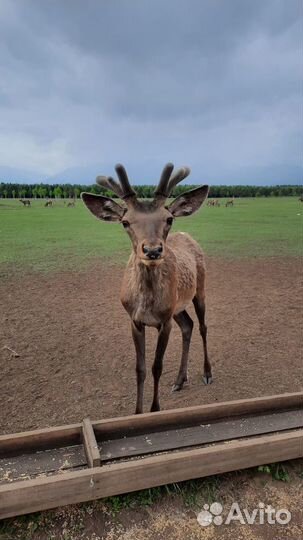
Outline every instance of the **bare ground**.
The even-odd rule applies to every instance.
[[[88,415],[95,419],[133,413],[136,393],[134,351],[130,333],[129,320],[119,301],[119,288],[123,270],[114,264],[105,266],[97,263],[88,271],[40,275],[13,276],[4,280],[0,286],[0,323],[1,327],[0,346],[1,381],[0,386],[0,433],[19,431],[77,421]],[[206,388],[202,381],[202,344],[196,323],[190,353],[190,382],[180,393],[171,393],[171,387],[178,370],[181,351],[181,335],[178,327],[174,325],[166,355],[164,371],[161,381],[161,408],[168,408],[297,391],[303,388],[301,294],[302,268],[298,259],[232,261],[213,259],[208,261],[207,308],[209,348],[214,370],[214,383]],[[157,331],[149,329],[147,336],[148,364],[151,368]],[[152,394],[152,376],[149,368],[145,394],[145,411],[149,410]],[[21,355],[15,358],[4,346],[9,346]],[[194,310],[190,310],[195,322]]]

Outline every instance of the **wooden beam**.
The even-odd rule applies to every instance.
[[[166,454],[115,464],[33,480],[25,480],[0,487],[0,519],[70,504],[81,502],[152,487],[255,466],[270,463],[303,457],[303,429],[292,432],[274,434],[226,443],[221,443],[208,447]]]
[[[92,468],[92,467],[96,467],[100,466],[101,461],[98,446],[94,432],[91,422],[89,418],[85,418],[82,423],[82,431],[83,443],[87,460],[88,466]]]
[[[57,448],[55,447],[80,444],[81,440],[81,423],[41,429],[13,434],[4,435],[0,436],[0,456],[14,455],[18,454],[31,452],[35,450]]]
[[[92,422],[98,442],[111,438],[119,438],[123,436],[134,435],[147,432],[149,433],[153,432],[177,427],[180,428],[219,419],[227,419],[230,417],[256,414],[268,412],[273,412],[277,410],[289,410],[294,408],[303,409],[303,392],[297,392],[271,396],[222,402],[190,407],[168,410],[152,413],[148,413]]]

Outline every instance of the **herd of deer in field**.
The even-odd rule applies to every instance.
[[[212,207],[220,207],[221,205],[218,199],[211,199],[207,201],[207,206]],[[31,207],[31,201],[28,199],[19,199],[19,203],[20,202],[25,206]],[[67,202],[65,201],[63,202],[64,206],[71,207],[75,207],[75,200]],[[44,207],[51,207],[54,205],[54,201],[50,199],[51,200],[47,200],[44,204]],[[225,204],[225,207],[232,206],[234,206],[234,197],[233,199],[227,200]]]
[[[30,207],[31,205],[31,201],[28,199],[19,199],[19,203],[20,201],[23,205],[25,208],[25,206]],[[64,206],[69,207],[75,207],[75,200],[73,200],[68,202],[64,201]],[[53,207],[54,203],[54,201],[50,199],[44,203],[44,207]]]
[[[207,206],[210,207],[220,207],[221,205],[218,199],[209,199],[207,203]],[[225,204],[225,207],[234,206],[234,198],[227,200]]]

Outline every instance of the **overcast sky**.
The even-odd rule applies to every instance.
[[[192,180],[221,183],[233,180],[244,183],[251,180],[271,182],[282,174],[284,179],[298,182],[302,163],[302,0],[22,0],[0,0],[0,166],[29,170],[48,177],[68,169],[71,176],[79,169],[92,182],[97,173],[112,174],[116,162],[123,162],[136,182],[151,182],[158,178],[164,163],[171,160],[177,165],[189,165],[192,169]]]

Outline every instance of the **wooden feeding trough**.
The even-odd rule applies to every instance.
[[[0,436],[0,518],[4,518],[55,507],[124,493],[151,487],[274,462],[303,457],[303,392],[260,398],[234,401],[91,422],[86,418],[82,423]]]

